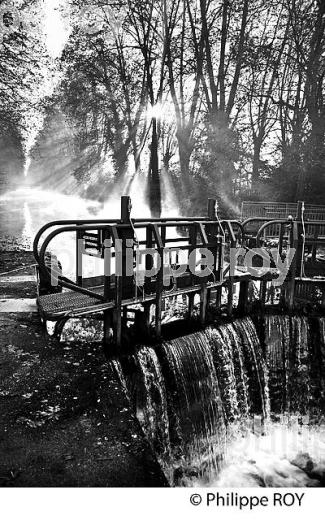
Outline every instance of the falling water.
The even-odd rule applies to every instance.
[[[143,347],[136,355],[132,357],[129,376],[127,379],[128,385],[131,390],[137,415],[149,440],[160,457],[163,461],[169,455],[170,449],[167,407],[167,399],[165,385],[161,367],[154,349],[149,347]]]
[[[246,418],[251,414],[261,414],[266,418],[269,414],[269,403],[266,365],[262,355],[258,336],[255,327],[250,319],[244,319],[221,327],[208,329],[207,334],[213,349],[215,364],[223,395],[223,403],[227,416],[228,421],[241,418]]]
[[[212,353],[206,335],[202,333],[197,333],[165,343],[162,347],[161,356],[167,390],[170,425],[170,438],[173,449],[172,454],[172,463],[175,482],[183,482],[188,476],[207,475],[214,471],[218,470],[224,451],[225,431],[224,416],[219,386]]]
[[[265,334],[266,356],[269,373],[271,393],[271,405],[274,413],[286,413],[306,415],[317,415],[319,409],[324,409],[324,351],[324,345],[325,331],[323,318],[316,318],[309,320],[305,317],[269,316],[266,320]]]
[[[319,485],[324,475],[319,471],[319,465],[325,458],[324,432],[317,422],[324,407],[325,319],[308,319],[304,317],[267,316],[257,329],[250,318],[210,327],[206,330],[166,342],[156,348],[144,346],[139,348],[136,353],[122,360],[123,377],[137,416],[149,441],[153,447],[169,481],[173,485],[262,485]]]
[[[227,456],[227,464],[215,480],[210,481],[210,485],[236,487],[258,486],[295,487],[313,487],[325,484],[325,440],[322,414],[324,410],[323,387],[321,381],[324,370],[324,361],[321,357],[324,341],[324,319],[296,316],[277,316],[265,316],[261,330],[261,347],[257,350],[260,354],[264,352],[268,378],[266,380],[270,402],[270,421],[266,422],[262,430],[262,435],[256,435],[255,431],[251,431],[245,436],[236,439],[228,445]]]
[[[325,402],[325,318],[319,318],[320,333],[320,337],[319,356],[319,372],[320,376],[319,378],[320,382],[319,386],[320,398],[323,403]],[[323,405],[323,410],[325,406]]]

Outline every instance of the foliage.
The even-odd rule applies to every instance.
[[[51,101],[63,116],[70,130],[75,159],[72,170],[77,182],[102,182],[106,164],[108,185],[114,176],[127,189],[129,175],[138,174],[147,179],[147,191],[153,213],[160,214],[162,175],[174,179],[183,212],[203,211],[207,196],[217,196],[224,211],[229,214],[236,211],[238,201],[243,197],[299,199],[324,203],[325,172],[324,161],[325,118],[324,107],[325,47],[325,2],[321,0],[159,0],[67,0],[70,10],[71,34],[60,61],[62,79],[60,87]],[[25,94],[39,82],[37,56],[32,39],[21,29],[4,39],[2,51],[5,56],[0,95],[4,99],[1,124],[5,127],[7,118],[18,129],[22,123],[21,108],[33,96]],[[29,10],[34,2],[25,3]],[[18,56],[17,47],[24,49]]]

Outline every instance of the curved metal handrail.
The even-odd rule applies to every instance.
[[[262,225],[259,229],[256,236],[256,245],[257,247],[261,247],[261,236],[265,229],[270,226],[273,225],[278,224],[283,225],[285,224],[290,225],[293,221],[289,219],[276,219],[269,221]]]
[[[47,280],[51,280],[51,271],[45,263],[45,254],[50,243],[54,238],[60,234],[71,232],[76,232],[92,230],[111,230],[112,228],[125,229],[130,225],[110,220],[105,221],[101,220],[95,220],[81,221],[71,220],[69,221],[52,221],[41,228],[35,238],[33,246],[35,258],[39,265],[40,270],[42,274]],[[68,288],[87,295],[103,299],[103,297],[86,289],[81,287],[72,280],[59,274],[58,281],[60,286]],[[187,225],[197,221],[197,219],[184,219],[178,218],[174,220],[168,219],[155,219],[155,224],[158,225],[160,224],[169,227],[175,225]],[[237,221],[223,221],[203,219],[202,222],[205,224],[217,224],[222,228],[225,224],[238,226],[242,239],[244,235],[244,231],[241,223]],[[139,228],[144,227],[153,223],[151,219],[138,219],[133,221],[134,228]],[[43,233],[50,228],[56,226],[60,226],[59,228],[52,231],[45,239],[38,253],[38,244]]]
[[[128,224],[123,224],[119,222],[109,220],[108,222],[103,221],[91,220],[88,223],[84,221],[80,224],[76,224],[77,221],[53,221],[42,227],[36,236],[34,242],[35,249],[38,249],[37,245],[41,236],[45,230],[58,225],[63,226],[53,231],[47,236],[42,245],[40,251],[35,254],[35,258],[38,263],[43,263],[45,252],[50,242],[59,234],[67,232],[71,232],[93,230],[101,230],[109,228],[113,225],[120,229],[129,227]],[[156,220],[157,225],[162,224],[172,227],[175,225],[185,225],[196,222],[196,219],[182,219],[178,218],[177,220],[163,219]],[[132,220],[135,228],[140,228],[151,224],[153,220],[143,219]],[[236,221],[221,221],[221,223],[232,222],[236,224],[242,230],[241,224]],[[204,220],[204,223],[209,224],[218,224],[218,221]],[[71,222],[73,225],[68,225]]]
[[[293,220],[289,219],[276,219],[267,222],[259,228],[258,233],[257,231],[256,239],[257,247],[260,247],[261,243],[260,241],[262,233],[267,227],[275,224],[279,224],[283,225],[285,224],[289,225],[293,223],[294,222],[300,222],[294,219]],[[305,220],[303,223],[305,228],[308,226],[319,227],[325,227],[325,221],[309,220]]]
[[[115,220],[110,220],[112,219],[107,220],[103,219],[97,220],[90,219],[76,220],[62,220],[52,221],[46,224],[40,228],[35,237],[33,243],[33,253],[36,261],[39,262],[39,242],[41,238],[45,231],[46,231],[52,227],[61,226],[67,226],[72,225],[76,226],[84,224],[99,223],[97,224],[104,223],[108,224],[118,222]]]
[[[275,224],[278,219],[271,219],[268,217],[251,217],[242,222],[243,229],[244,227],[244,230],[246,226],[252,222],[265,222],[270,223],[268,222]]]
[[[51,273],[50,269],[46,266],[45,261],[45,256],[47,248],[50,242],[58,235],[63,233],[72,232],[79,230],[107,229],[113,226],[106,224],[92,224],[94,225],[67,226],[61,227],[53,231],[47,236],[42,245],[40,250],[39,257],[38,261],[40,270],[43,276],[49,280],[51,279]],[[58,274],[58,281],[59,285],[63,287],[68,288],[86,295],[105,301],[103,296],[79,286],[73,281],[68,278]]]
[[[46,224],[40,228],[35,237],[33,243],[33,253],[36,261],[39,262],[39,242],[44,232],[52,227],[61,226],[73,225],[78,226],[85,224],[117,224],[122,221],[119,219],[70,219],[66,220],[60,220],[52,221]],[[176,217],[174,218],[156,218],[150,219],[150,222],[160,223],[158,222],[164,223],[168,221],[180,222],[182,221],[193,222],[197,220],[203,220],[201,221],[209,220],[208,217],[202,217],[197,218],[191,217]],[[132,223],[143,223],[148,221],[148,218],[142,218],[138,219],[132,219]]]

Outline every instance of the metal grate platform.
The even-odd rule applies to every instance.
[[[56,320],[62,317],[68,317],[79,316],[85,314],[91,314],[113,307],[113,302],[102,302],[96,298],[75,292],[70,291],[68,292],[58,293],[40,296],[38,297],[37,302],[40,314],[45,318],[49,320]]]
[[[39,296],[37,302],[41,316],[48,320],[57,320],[63,317],[71,317],[92,314],[105,310],[114,308],[114,293],[112,289],[111,299],[107,302],[102,302],[96,298],[71,291],[64,292]],[[239,266],[236,270],[232,279],[233,282],[248,280],[262,280],[269,281],[275,279],[279,276],[279,271],[275,269],[254,268],[255,273],[249,272],[244,268]],[[133,285],[129,287],[125,288],[122,302],[122,306],[128,304],[137,304],[146,301],[151,301],[155,299],[155,281],[153,280],[150,287],[146,287],[146,294],[144,295],[143,291],[136,291]],[[163,290],[163,297],[186,293],[197,292],[201,289],[200,284],[195,284],[191,285],[191,279],[188,273],[177,279],[177,283],[174,290],[171,288]],[[229,276],[229,266],[225,271],[224,283],[226,283]],[[103,287],[96,287],[96,292],[103,295]],[[217,283],[212,285],[220,285]]]

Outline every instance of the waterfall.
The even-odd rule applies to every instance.
[[[123,378],[136,415],[164,470],[171,485],[189,485],[194,482],[205,484],[215,481],[228,460],[230,446],[242,438],[264,434],[271,420],[282,415],[293,415],[292,424],[298,424],[299,417],[324,410],[325,380],[324,372],[325,360],[325,319],[278,315],[265,317],[257,329],[252,319],[248,318],[209,327],[204,331],[171,340],[155,347],[139,346],[133,355],[122,358],[120,374]]]
[[[274,413],[280,414],[287,413],[305,415],[318,415],[319,411],[324,409],[324,379],[325,359],[324,355],[325,325],[324,318],[315,318],[311,319],[301,316],[290,317],[277,315],[265,317],[265,352],[269,375],[269,384],[271,395],[271,408]]]
[[[223,456],[225,436],[224,414],[218,381],[212,353],[207,337],[204,333],[195,333],[163,344],[161,351],[161,357],[167,390],[172,450],[172,463],[175,481],[182,482],[189,476],[207,476],[218,469]]]
[[[325,400],[325,318],[321,318],[319,319],[320,331],[320,337],[319,360],[319,370],[320,378],[319,376],[320,382],[319,388],[320,394],[320,398],[323,404]],[[325,408],[324,404],[323,406],[323,410]]]
[[[223,403],[228,421],[245,418],[252,414],[261,414],[266,418],[269,414],[269,402],[266,365],[262,353],[258,336],[252,321],[247,318],[216,328],[210,328],[206,331],[213,349],[216,369],[222,390],[223,398]]]

